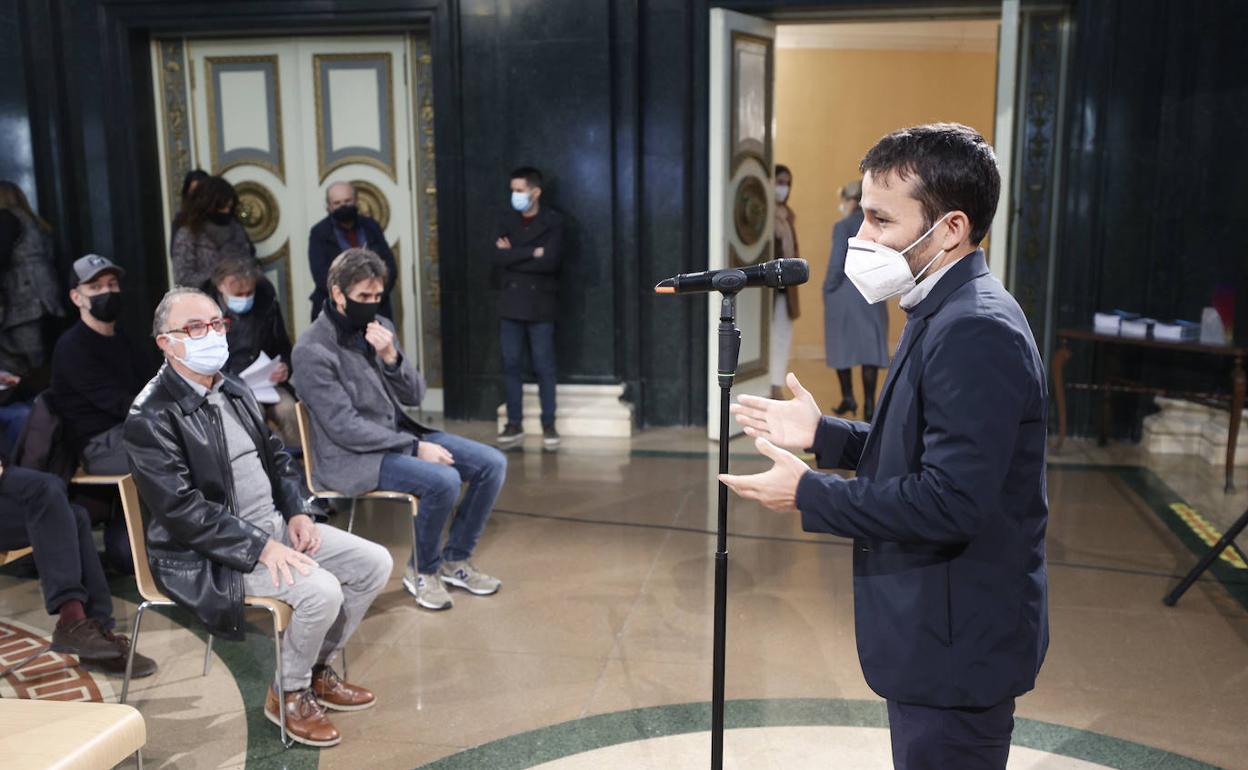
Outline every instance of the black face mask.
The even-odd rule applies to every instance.
[[[353,225],[358,217],[358,208],[354,205],[343,205],[331,212],[331,216],[338,222],[344,225]]]
[[[348,297],[346,299],[344,316],[352,327],[361,331],[375,320],[380,307],[381,302],[367,303],[355,301]]]
[[[89,313],[100,322],[109,323],[116,321],[120,314],[122,305],[120,292],[109,291],[102,294],[97,294],[89,298]]]
[[[229,225],[234,215],[230,212],[215,212],[209,215],[209,220],[214,224],[221,226],[225,226]]]

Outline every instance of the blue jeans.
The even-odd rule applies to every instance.
[[[556,410],[556,389],[555,326],[553,322],[527,322],[501,318],[500,343],[503,359],[503,375],[508,423],[521,424],[523,416],[523,396],[522,389],[526,346],[531,356],[532,367],[537,377],[541,407],[541,422],[544,427],[554,427]]]
[[[474,550],[506,477],[507,462],[505,456],[495,448],[450,433],[432,432],[419,440],[444,446],[454,457],[454,465],[442,465],[421,460],[408,454],[389,453],[382,460],[378,489],[416,494],[420,499],[419,511],[414,524],[418,551],[409,561],[421,574],[431,574],[437,571],[443,561],[461,561],[469,558]],[[439,548],[442,533],[459,496],[462,482],[469,484],[452,524],[445,549]]]
[[[15,401],[0,407],[0,452],[6,457],[10,456],[17,443],[19,437],[33,407],[33,401]]]

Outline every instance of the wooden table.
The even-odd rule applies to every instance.
[[[1104,334],[1085,329],[1062,329],[1057,332],[1059,346],[1053,356],[1051,368],[1058,411],[1058,435],[1056,449],[1060,449],[1067,433],[1066,388],[1112,392],[1143,393],[1189,399],[1221,406],[1229,403],[1229,418],[1225,473],[1225,492],[1232,492],[1235,454],[1248,380],[1245,370],[1245,360],[1248,356],[1248,348],[1229,345],[1217,346],[1191,342],[1173,342],[1151,339],[1143,339]],[[1072,354],[1070,344],[1073,339],[1099,344],[1142,348],[1154,350],[1197,353],[1232,359],[1231,385],[1230,394],[1183,392],[1134,384],[1096,383],[1065,383],[1064,368]],[[1101,432],[1103,438],[1107,430],[1108,411],[1103,409]]]

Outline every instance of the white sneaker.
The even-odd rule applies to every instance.
[[[438,575],[434,574],[419,574],[409,565],[402,583],[406,591],[414,596],[418,605],[427,609],[438,611],[452,608],[453,602]]]
[[[444,583],[466,590],[478,596],[492,595],[498,591],[501,585],[501,581],[477,570],[468,560],[455,562],[443,561],[440,570],[440,577]]]

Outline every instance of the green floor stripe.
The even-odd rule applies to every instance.
[[[421,766],[421,770],[521,770],[548,762],[628,742],[709,731],[710,704],[704,702],[651,707],[588,717],[530,731],[488,743]],[[1017,720],[1012,744],[1124,770],[1219,770],[1215,766],[1148,746],[1071,727],[1021,718]],[[886,705],[878,701],[827,699],[761,699],[728,701],[725,707],[725,729],[820,726],[888,728]]]

